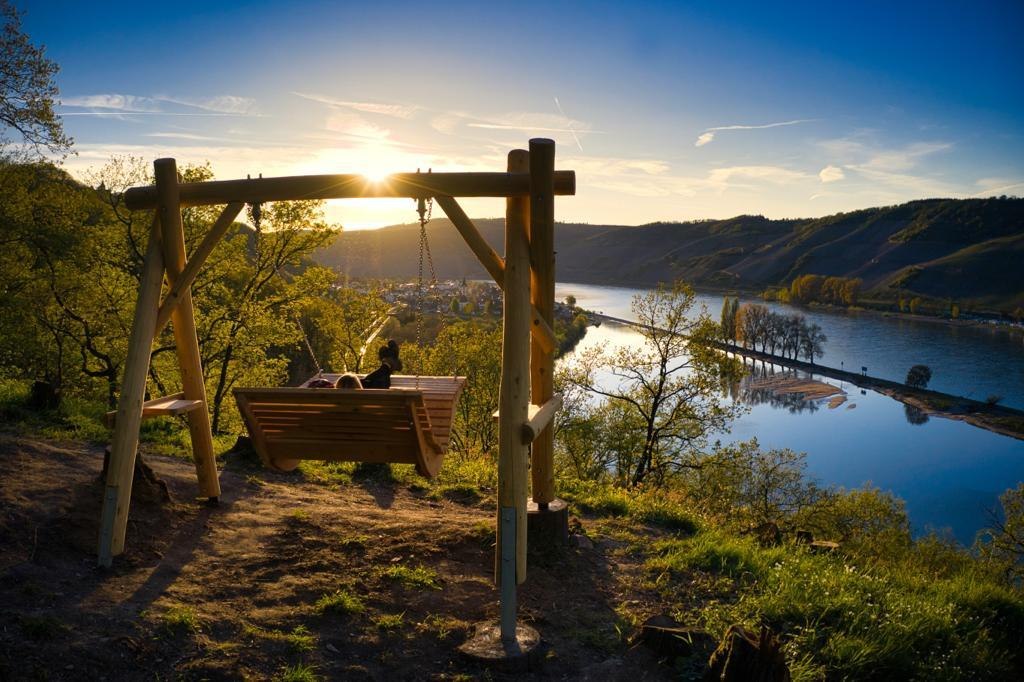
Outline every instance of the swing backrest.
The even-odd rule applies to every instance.
[[[437,473],[449,443],[454,407],[465,381],[463,377],[434,377],[392,376],[392,389],[238,388],[234,393],[255,448],[267,467],[285,471],[293,470],[301,459],[403,463],[415,464],[420,474],[431,478]],[[323,378],[336,382],[338,375],[324,374]]]

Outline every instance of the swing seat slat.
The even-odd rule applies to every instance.
[[[184,391],[143,402],[142,419],[146,419],[158,416],[168,416],[184,414],[200,408],[204,405],[203,400],[185,400]],[[106,412],[105,421],[108,428],[113,428],[116,422],[117,410]]]
[[[302,460],[377,462],[414,464],[420,475],[431,479],[438,474],[449,444],[455,406],[466,381],[465,377],[424,377],[392,375],[390,389],[319,389],[302,386],[295,388],[235,388],[234,395],[254,447],[266,467],[280,471],[293,471]],[[323,374],[323,378],[336,382],[340,374]]]

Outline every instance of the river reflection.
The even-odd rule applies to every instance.
[[[1024,479],[1024,442],[976,428],[963,422],[926,415],[891,398],[825,377],[808,377],[845,393],[846,401],[830,407],[830,399],[808,400],[795,394],[779,395],[754,381],[774,376],[773,368],[753,364],[754,374],[730,390],[730,395],[748,406],[749,411],[734,423],[730,433],[717,435],[723,444],[756,438],[766,448],[787,448],[808,453],[808,474],[827,484],[853,488],[870,483],[904,498],[916,533],[932,529],[950,531],[960,541],[968,544],[988,521],[987,510],[997,507],[1000,493]],[[581,306],[629,318],[629,300],[635,289],[558,285],[559,297],[570,287]],[[642,339],[629,327],[611,324],[589,329],[579,349],[638,344]],[[908,367],[918,361],[917,357],[895,357],[893,364]],[[998,364],[998,357],[987,360]]]

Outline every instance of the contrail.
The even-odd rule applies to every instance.
[[[699,147],[709,143],[714,140],[717,131],[738,130],[755,130],[795,125],[814,121],[818,119],[800,119],[795,120],[772,123],[760,125],[736,125],[720,126],[708,128],[698,137],[695,146]]]
[[[566,118],[569,131],[572,135],[580,151],[584,151],[579,139],[571,124],[572,120],[566,115],[560,104],[558,97],[554,96],[554,101],[558,110],[562,116]]]

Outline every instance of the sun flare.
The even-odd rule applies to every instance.
[[[376,184],[384,182],[392,175],[391,171],[384,169],[376,169],[372,170],[366,170],[361,173],[369,182]]]

